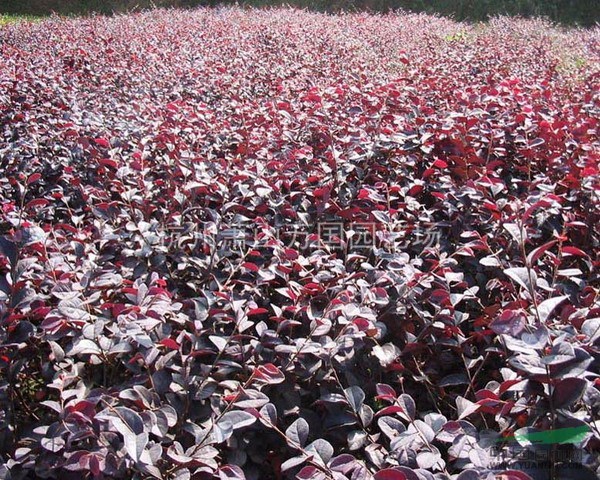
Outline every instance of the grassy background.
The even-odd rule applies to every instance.
[[[251,6],[290,5],[322,11],[361,10],[385,11],[396,8],[417,11],[435,12],[446,15],[450,15],[459,20],[484,20],[490,16],[500,14],[531,16],[545,16],[559,23],[589,26],[600,22],[600,0],[241,0],[237,2],[224,0],[0,0],[0,13],[16,15],[47,15],[55,12],[61,14],[86,14],[94,12],[108,14],[158,6],[191,7],[201,5],[210,5],[238,3]]]
[[[27,15],[9,14],[0,14],[0,26],[21,21],[23,20],[34,21],[41,17]]]

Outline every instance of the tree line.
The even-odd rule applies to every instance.
[[[558,23],[574,25],[590,26],[600,22],[600,0],[240,0],[236,1],[220,0],[0,0],[0,13],[12,14],[47,15],[53,12],[60,14],[78,14],[97,13],[108,14],[157,6],[166,7],[173,6],[177,7],[212,6],[220,4],[236,4],[251,6],[259,6],[288,5],[320,11],[328,12],[366,10],[381,12],[397,9],[450,15],[457,20],[480,21],[496,15],[544,16]]]

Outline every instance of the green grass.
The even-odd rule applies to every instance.
[[[41,21],[44,17],[28,15],[10,14],[0,14],[0,26],[18,23],[23,22],[34,22]]]
[[[458,42],[466,40],[468,38],[468,34],[465,30],[461,30],[457,32],[458,33],[447,35],[444,39],[448,42]]]

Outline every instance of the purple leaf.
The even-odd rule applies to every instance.
[[[355,412],[359,412],[362,405],[365,399],[365,393],[360,387],[356,386],[352,386],[344,390],[345,395],[350,405]]]
[[[539,304],[537,309],[540,320],[540,322],[545,323],[552,313],[556,307],[566,299],[569,297],[566,295],[562,295],[562,296],[551,298],[544,301]]]
[[[219,480],[245,480],[246,478],[243,471],[239,466],[235,465],[226,465],[218,469]]]
[[[139,414],[126,407],[113,407],[97,414],[95,418],[109,420],[114,426],[117,432],[122,436],[127,454],[137,463],[148,441],[148,433],[144,431],[144,423]]]
[[[307,461],[307,457],[303,455],[299,455],[301,456],[296,456],[289,459],[282,463],[280,468],[282,472],[284,472],[298,466],[303,464]]]
[[[464,398],[465,397],[458,396],[456,399],[458,418],[462,419],[474,413],[480,409],[480,405],[479,405]]]
[[[340,472],[345,475],[352,471],[357,464],[356,458],[352,455],[348,454],[341,454],[331,459],[328,466],[331,470],[335,471]]]
[[[516,267],[512,268],[508,268],[504,270],[505,275],[506,275],[519,285],[530,292],[536,284],[537,279],[537,275],[533,269],[528,269],[524,267]]]
[[[299,418],[294,422],[286,429],[285,434],[289,445],[293,448],[303,447],[306,443],[309,433],[309,426],[307,422],[303,418]]]
[[[301,471],[296,474],[295,478],[299,480],[323,480],[327,479],[327,475],[325,473],[313,466],[307,466],[299,470]]]
[[[327,441],[323,439],[318,439],[313,442],[305,447],[305,451],[310,454],[312,453],[314,456],[314,461],[318,462],[319,464],[326,465],[329,461],[333,455],[334,450],[331,444]]]
[[[587,389],[588,383],[584,378],[566,378],[558,382],[554,387],[552,395],[552,400],[555,408],[566,408],[571,406],[579,401]]]
[[[526,324],[526,317],[521,312],[513,310],[505,310],[501,315],[488,324],[492,330],[497,334],[502,334],[509,335],[516,338],[523,330]]]

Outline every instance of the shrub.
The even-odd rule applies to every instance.
[[[0,390],[0,469],[2,478],[335,479],[504,479],[592,477],[598,472],[598,177],[598,30],[562,31],[545,22],[500,18],[478,28],[427,15],[323,15],[288,9],[260,11],[223,8],[214,10],[172,11],[11,25],[0,29],[0,116],[2,123],[0,198]],[[586,58],[576,71],[559,67],[564,58]]]

